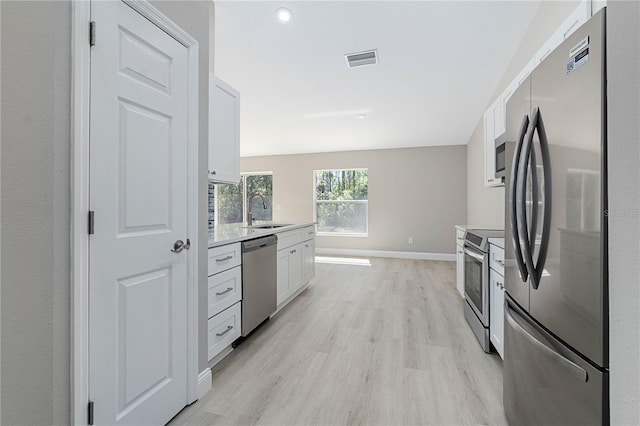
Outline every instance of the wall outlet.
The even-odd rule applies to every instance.
[[[414,239],[413,237],[409,237],[408,240],[408,244],[410,244],[410,245],[414,243]]]

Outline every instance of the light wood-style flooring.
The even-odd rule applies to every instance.
[[[307,290],[269,321],[213,369],[213,388],[204,398],[184,410],[173,420],[172,425],[337,425],[506,424],[502,401],[502,367],[498,356],[484,354],[464,319],[462,300],[455,289],[455,262],[370,258],[370,265],[316,263],[316,276]]]

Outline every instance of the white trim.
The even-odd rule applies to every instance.
[[[207,368],[199,374],[198,377],[197,398],[200,399],[204,396],[211,390],[212,386],[212,370],[209,368]]]
[[[73,1],[72,6],[72,148],[72,174],[71,178],[72,198],[71,215],[72,289],[71,371],[73,424],[83,425],[87,423],[87,402],[89,398],[89,351],[88,276],[89,254],[87,227],[87,214],[89,207],[89,175],[90,75],[90,49],[88,41],[88,26],[91,18],[89,1]],[[189,206],[188,229],[192,247],[187,262],[188,279],[187,310],[188,314],[187,323],[187,404],[194,402],[199,394],[198,354],[198,195],[199,191],[198,154],[199,141],[198,132],[198,42],[186,32],[145,0],[121,0],[182,44],[188,49],[188,126],[189,188],[187,196]]]
[[[325,237],[347,237],[362,238],[366,238],[368,237],[368,233],[340,233],[322,232],[318,232],[317,231],[316,236]]]
[[[89,159],[90,87],[90,48],[88,40],[91,2],[75,1],[71,3],[72,9],[72,70],[71,99],[72,103],[71,184],[72,191],[71,202],[71,259],[72,263],[71,280],[72,299],[70,353],[72,424],[87,424],[87,403],[89,399],[89,333],[88,292],[89,239],[87,228],[87,221],[89,206]]]
[[[347,249],[316,248],[316,255],[328,255],[349,256],[374,257],[426,260],[447,261],[456,261],[456,254],[440,253],[412,252],[393,251],[373,250]]]
[[[230,344],[219,353],[209,360],[208,365],[209,368],[211,369],[220,362],[228,355],[234,350],[233,346]]]
[[[277,309],[274,313],[270,315],[270,318],[272,318],[276,315],[298,296],[310,286],[311,282],[311,280],[310,280],[300,288],[297,290],[292,294],[284,301],[282,303],[278,305]]]

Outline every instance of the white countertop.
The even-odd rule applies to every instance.
[[[469,229],[484,230],[501,230],[501,228],[490,227],[479,225],[455,225],[455,228],[460,230],[465,231]]]
[[[489,238],[488,240],[490,244],[491,244],[503,249],[505,248],[505,239],[503,238]]]
[[[233,224],[217,224],[214,229],[209,231],[208,236],[208,248],[210,248],[232,243],[239,242],[260,237],[305,227],[315,225],[315,222],[300,223],[293,224],[277,228],[268,229],[248,228],[239,223]],[[270,222],[260,222],[255,225],[265,225],[270,224]]]
[[[465,231],[469,229],[473,230],[473,229],[481,231],[484,230],[501,230],[503,229],[494,228],[483,226],[459,225],[455,225],[455,228],[462,231]],[[504,238],[495,237],[491,237],[488,239],[489,243],[501,248],[505,249],[505,242]]]

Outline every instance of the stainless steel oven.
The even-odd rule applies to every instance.
[[[477,316],[482,322],[484,326],[488,326],[489,318],[488,288],[489,274],[489,254],[481,251],[465,242],[464,248],[465,272],[465,298]]]
[[[465,273],[464,277],[465,301],[464,313],[466,319],[485,352],[490,352],[489,325],[489,312],[490,308],[489,299],[489,237],[503,238],[504,231],[486,230],[466,230],[464,244],[464,257]]]

